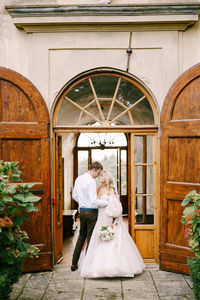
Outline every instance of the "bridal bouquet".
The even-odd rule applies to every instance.
[[[115,226],[119,223],[119,219],[115,218],[113,218],[113,221],[112,225],[106,226],[102,226],[99,231],[98,233],[98,237],[103,241],[109,241],[113,239],[114,237],[114,226]]]

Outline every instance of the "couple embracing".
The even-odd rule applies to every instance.
[[[131,277],[142,272],[145,267],[141,256],[136,246],[128,232],[122,220],[122,207],[112,175],[108,172],[103,170],[103,166],[98,162],[93,162],[90,167],[87,173],[78,177],[75,182],[73,193],[74,200],[78,202],[80,211],[80,230],[78,239],[74,251],[72,261],[71,270],[74,271],[79,268],[82,277],[89,278],[114,277]],[[87,238],[87,243],[84,255],[79,259],[84,244]],[[97,188],[95,179],[98,177],[101,186]]]

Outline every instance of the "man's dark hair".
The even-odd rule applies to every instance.
[[[102,164],[97,161],[93,162],[92,162],[90,166],[89,170],[96,169],[94,170],[102,169],[103,171],[103,167]]]

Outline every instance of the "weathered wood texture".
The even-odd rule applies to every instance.
[[[63,242],[63,219],[62,215],[63,209],[63,180],[62,175],[63,177],[62,170],[62,136],[55,134],[55,148],[54,152],[55,158],[55,190],[54,192],[55,202],[53,206],[54,234],[54,263],[56,263],[62,260]]]
[[[36,184],[32,189],[40,191],[36,194],[42,197],[37,204],[39,211],[31,214],[31,221],[24,223],[23,228],[28,234],[30,243],[36,246],[40,249],[39,258],[31,260],[27,260],[24,264],[24,271],[31,271],[48,270],[52,268],[51,224],[50,178],[50,163],[49,118],[49,114],[45,103],[42,97],[35,87],[25,78],[19,74],[11,70],[4,68],[0,68],[0,159],[7,161],[19,161],[19,168],[22,172],[22,182],[35,182]]]
[[[160,235],[160,263],[161,269],[184,273],[188,274],[189,272],[186,262],[186,258],[192,256],[192,253],[188,247],[184,237],[184,226],[180,221],[183,210],[181,203],[187,193],[193,190],[200,191],[200,124],[200,63],[181,75],[171,88],[165,100],[162,112],[161,119],[162,134],[161,141],[161,191],[160,222],[161,226]]]

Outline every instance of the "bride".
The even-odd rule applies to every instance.
[[[142,272],[145,267],[141,256],[136,246],[128,232],[122,220],[122,206],[114,184],[113,179],[110,173],[106,171],[102,171],[99,177],[100,186],[97,190],[98,198],[107,200],[109,205],[99,208],[98,217],[90,242],[89,246],[81,264],[80,264],[79,268],[81,272],[81,276],[87,278],[114,277],[134,277],[134,275]]]

